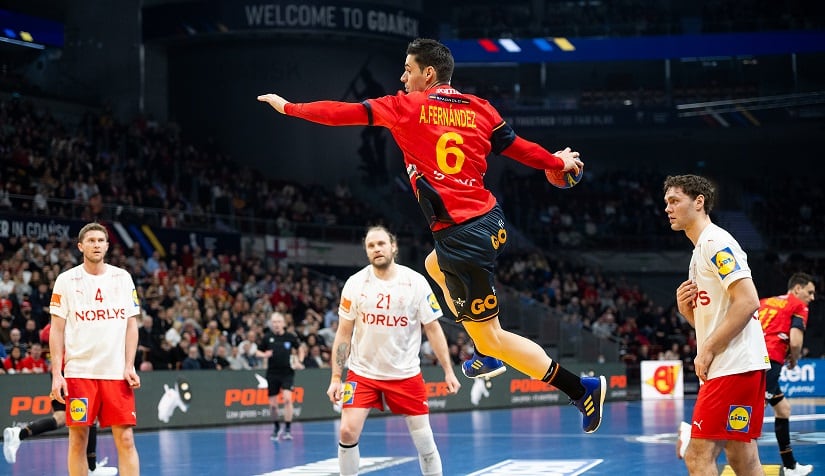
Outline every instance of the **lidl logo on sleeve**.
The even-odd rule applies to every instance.
[[[729,411],[727,431],[748,432],[751,418],[752,408],[751,406],[731,405]]]
[[[133,289],[132,292],[132,299],[135,307],[139,307],[140,304],[137,291],[135,290],[137,289]]]
[[[714,264],[717,268],[720,277],[723,278],[735,271],[741,269],[735,258],[733,253],[729,247],[727,247],[717,252],[714,257]]]
[[[87,423],[88,413],[88,398],[70,398],[69,405],[70,416],[71,416],[73,422],[82,423]]]
[[[436,297],[433,293],[430,293],[428,298],[429,302],[429,304],[434,314],[442,310],[441,309]]]

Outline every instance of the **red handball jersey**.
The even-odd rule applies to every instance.
[[[783,363],[787,355],[789,348],[790,331],[794,317],[802,318],[803,326],[807,327],[808,313],[808,306],[802,301],[791,294],[787,294],[761,299],[758,315],[764,334],[770,360]]]
[[[430,227],[434,231],[480,216],[492,209],[497,200],[484,185],[484,176],[487,170],[487,157],[490,152],[501,154],[537,169],[562,169],[564,165],[562,160],[536,144],[518,137],[489,102],[475,96],[461,93],[449,85],[436,85],[425,91],[404,93],[367,100],[359,104],[328,101],[286,105],[285,112],[289,115],[328,125],[373,125],[388,128],[404,155],[405,165],[413,190]]]

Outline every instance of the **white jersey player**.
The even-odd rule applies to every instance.
[[[678,310],[697,331],[697,354],[694,360],[695,371],[702,383],[694,408],[689,432],[680,429],[680,439],[690,439],[685,449],[678,445],[690,474],[717,474],[716,461],[723,450],[736,474],[763,474],[756,441],[760,435],[764,416],[765,369],[769,368],[766,346],[759,323],[754,317],[759,301],[744,251],[729,233],[712,223],[708,214],[714,206],[715,188],[706,178],[694,175],[668,176],[664,184],[665,208],[672,230],[684,232],[694,246],[688,278],[677,287],[676,296]]]
[[[327,393],[332,403],[342,407],[338,450],[340,475],[357,475],[360,457],[358,442],[365,421],[372,407],[384,411],[385,404],[394,414],[405,415],[408,428],[418,452],[422,475],[442,475],[442,464],[429,422],[426,390],[420,368],[419,355],[423,329],[445,374],[445,383],[450,393],[456,394],[460,386],[453,369],[445,336],[438,320],[443,313],[424,276],[396,262],[397,246],[394,236],[381,226],[368,229],[364,242],[370,264],[349,278],[343,288],[339,310],[339,324],[332,350],[332,379]],[[343,369],[348,363],[348,371],[345,381],[341,380]]]
[[[85,474],[88,470],[85,450],[89,436],[89,428],[97,419],[102,427],[111,427],[118,456],[118,466],[121,474],[139,474],[139,460],[132,429],[136,424],[135,389],[140,387],[140,379],[135,369],[138,334],[137,317],[140,313],[140,304],[133,280],[125,270],[106,264],[104,259],[109,246],[108,231],[100,223],[89,223],[80,230],[78,237],[78,248],[83,256],[83,263],[60,274],[55,283],[50,303],[51,325],[49,340],[52,360],[52,397],[67,406],[66,424],[69,429],[69,444],[68,465],[70,474]]]

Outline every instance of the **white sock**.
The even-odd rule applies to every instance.
[[[439,451],[435,442],[432,430],[429,423],[428,415],[419,415],[405,418],[414,444],[418,450],[419,462],[422,475],[427,476],[442,476],[442,464]]]
[[[354,476],[358,475],[360,459],[360,452],[358,443],[351,447],[343,447],[339,442],[338,451],[338,457],[340,476]]]

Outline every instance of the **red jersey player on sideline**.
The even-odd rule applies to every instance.
[[[565,392],[583,415],[582,427],[586,433],[594,432],[600,425],[606,388],[605,377],[580,377],[567,370],[545,353],[542,347],[526,338],[502,329],[499,320],[499,304],[494,286],[495,261],[507,244],[508,228],[503,212],[484,182],[488,156],[491,152],[509,157],[536,169],[570,171],[577,175],[583,166],[578,153],[568,148],[552,154],[537,144],[519,137],[489,102],[473,95],[462,93],[450,85],[454,64],[452,54],[446,46],[432,39],[416,39],[408,45],[401,81],[407,92],[353,103],[327,101],[293,104],[276,94],[265,94],[257,97],[280,113],[331,126],[360,125],[386,127],[402,151],[407,172],[415,195],[433,234],[435,249],[425,260],[426,270],[443,291],[446,304],[474,341],[476,351],[471,359],[462,364],[462,371],[470,378],[490,378],[505,371],[502,360],[529,376],[551,384]]]
[[[795,460],[790,442],[789,421],[791,410],[790,403],[785,399],[779,383],[782,368],[786,362],[789,370],[795,367],[800,356],[808,317],[808,304],[815,299],[815,287],[812,276],[804,273],[795,273],[789,279],[786,294],[761,299],[758,314],[765,338],[771,365],[766,377],[766,401],[773,407],[775,415],[775,432],[784,468],[784,474],[790,476],[803,476],[811,473],[814,466],[800,464]]]

